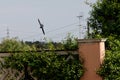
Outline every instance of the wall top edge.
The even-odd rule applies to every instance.
[[[108,39],[103,38],[101,39],[78,39],[78,42],[81,43],[89,43],[100,42],[104,42]]]

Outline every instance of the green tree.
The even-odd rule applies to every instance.
[[[107,38],[106,45],[106,50],[113,51],[119,51],[120,49],[120,39],[116,39],[116,37],[114,36],[110,36]]]
[[[101,66],[99,70],[98,69],[98,74],[103,77],[104,80],[120,80],[120,59],[119,61],[120,57],[120,40],[115,38],[114,36],[109,36],[107,41],[106,42],[107,46],[106,44],[107,48],[106,46],[106,54],[104,62]]]
[[[24,51],[35,51],[37,49],[33,46],[29,46],[27,45],[23,42],[22,42],[15,38],[7,39],[8,38],[4,39],[3,40],[0,45],[0,52],[11,52]]]
[[[103,77],[104,80],[120,80],[120,50],[118,51],[113,51],[115,52],[111,51],[107,51],[106,53],[106,57],[104,61],[104,62],[101,67],[98,71],[98,74]]]
[[[77,38],[76,38],[69,33],[65,40],[63,42],[63,46],[65,50],[77,50],[78,49],[78,45]]]
[[[94,4],[92,6],[92,11],[90,12],[90,16],[88,20],[89,21],[89,25],[93,30],[92,36],[94,37],[96,34],[99,34],[103,36],[104,37],[108,37],[110,35],[117,35],[117,37],[119,37],[120,27],[120,22],[119,24],[120,20],[120,1],[118,0],[99,0]]]
[[[98,70],[98,74],[103,77],[104,80],[120,80],[120,59],[119,61],[120,57],[120,38],[119,34],[120,28],[120,1],[118,0],[98,0],[95,4],[91,5],[92,7],[92,11],[90,13],[90,18],[88,19],[89,25],[93,30],[92,35],[93,38],[99,37],[99,38],[103,37],[107,38],[106,45],[106,54],[104,62],[101,66],[102,67]]]

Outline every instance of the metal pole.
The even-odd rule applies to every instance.
[[[82,30],[81,21],[80,21],[83,16],[81,15],[79,16],[77,16],[79,20],[79,39],[82,39]]]

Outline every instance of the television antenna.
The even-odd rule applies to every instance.
[[[9,36],[10,32],[9,34],[9,28],[7,26],[7,38],[11,37]]]
[[[82,39],[82,34],[83,32],[81,22],[81,18],[84,16],[80,15],[78,16],[77,16],[79,20],[79,39]]]

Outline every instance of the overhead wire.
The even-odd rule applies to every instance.
[[[48,33],[59,30],[63,29],[67,27],[69,27],[78,23],[78,22],[74,23],[71,24],[67,25],[66,25],[62,27],[60,27],[46,32]]]
[[[78,32],[75,30],[78,30],[78,28],[74,28],[74,29],[69,30],[65,32],[59,33],[51,36],[50,38],[55,39],[61,38],[61,39],[65,38],[68,34],[68,33],[72,33],[73,36],[75,33],[75,31],[77,35]],[[74,36],[77,37],[79,36]],[[73,34],[73,32],[74,32],[74,33]],[[58,35],[59,35],[59,36],[58,37]]]
[[[35,31],[30,31],[32,32],[28,31],[30,32],[26,31],[28,32],[24,31],[16,30],[11,29],[11,31],[10,29],[11,33],[17,33],[24,34],[28,34],[35,33]]]
[[[49,33],[54,32],[58,30],[65,29],[63,28],[69,27],[78,23],[78,22],[74,23],[71,24],[67,25],[66,25],[62,27],[56,28],[52,30],[47,31],[46,33]],[[36,34],[34,35],[29,36],[23,38],[26,39],[40,35],[41,34]]]
[[[76,22],[71,24],[70,24],[60,27],[47,31],[46,30],[47,35],[48,33],[52,33],[59,30],[59,31],[68,27],[70,27],[76,24],[78,24],[78,22]],[[19,33],[26,34],[35,33],[33,32],[25,32],[23,31],[10,29],[11,32],[9,33]],[[32,38],[40,35],[40,32],[39,34],[35,34],[30,36],[24,37],[23,36],[23,40],[26,39]],[[59,35],[65,34],[66,33],[71,31],[69,30],[70,31],[60,33],[57,35],[58,34],[54,34],[58,36]],[[4,33],[6,31],[5,29]],[[73,29],[73,31],[74,31],[74,30]],[[42,34],[42,33],[41,32],[41,34]],[[52,34],[52,36],[53,36],[53,35]]]

